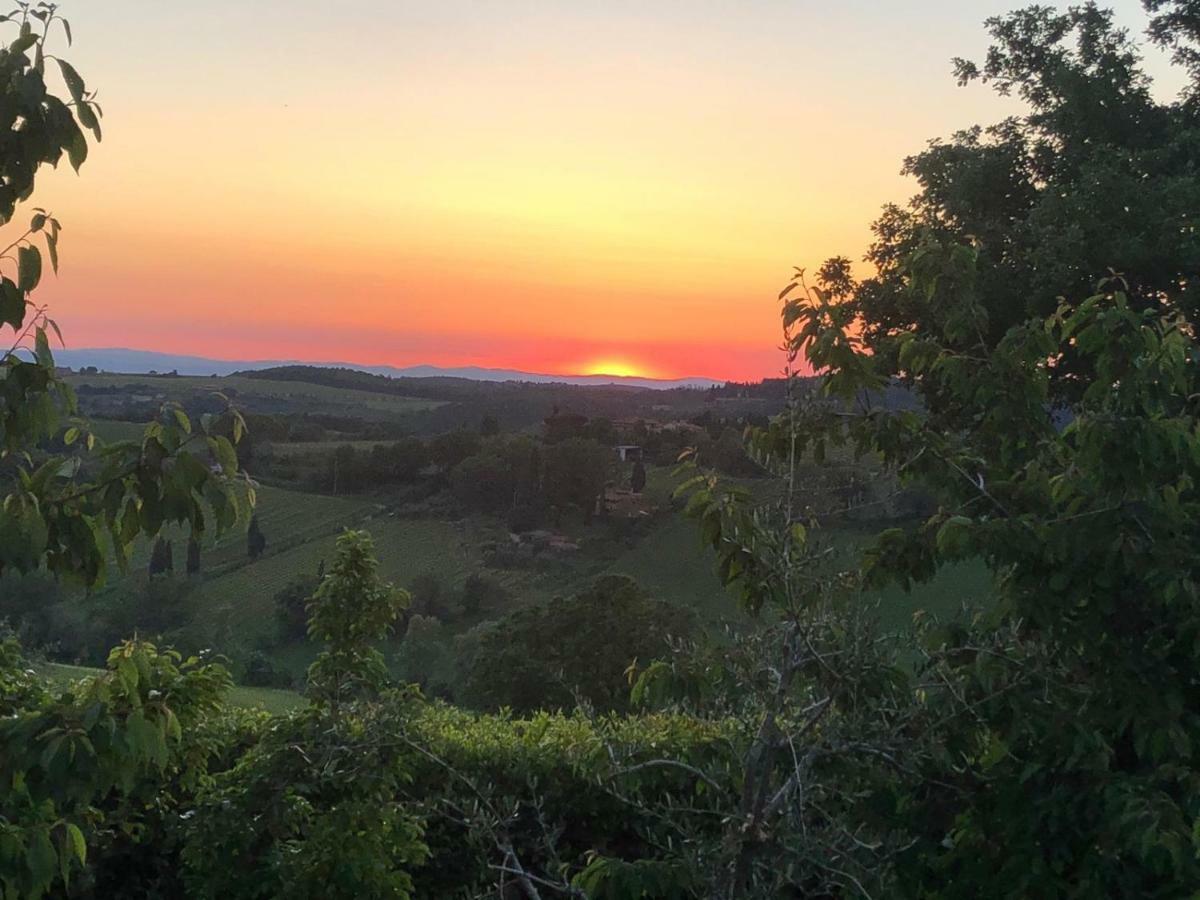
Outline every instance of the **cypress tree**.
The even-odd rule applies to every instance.
[[[262,532],[258,522],[257,516],[253,515],[249,523],[247,535],[247,546],[248,554],[251,559],[258,559],[264,551],[267,545],[267,540]]]
[[[191,576],[199,574],[201,566],[201,550],[200,543],[196,535],[194,534],[190,536],[187,546],[186,565],[186,571],[187,575]]]
[[[631,488],[634,493],[640,494],[645,487],[647,478],[645,468],[642,461],[638,458],[634,463],[631,475]]]

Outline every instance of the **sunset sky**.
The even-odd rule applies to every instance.
[[[982,87],[957,88],[949,71],[952,55],[980,57],[986,46],[981,20],[1016,5],[1013,0],[652,2],[308,2],[90,0],[63,3],[77,45],[68,53],[103,104],[105,136],[77,178],[67,166],[41,182],[34,203],[51,208],[64,224],[61,275],[40,290],[73,347],[128,347],[233,359],[296,359],[384,364],[484,365],[554,373],[607,371],[661,376],[762,377],[779,367],[777,293],[793,265],[815,265],[832,253],[861,258],[879,205],[914,192],[897,170],[929,138],[1015,110]],[[1121,21],[1140,29],[1144,19],[1136,0],[1120,0]]]

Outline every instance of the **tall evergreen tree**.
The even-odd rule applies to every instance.
[[[190,576],[199,574],[201,566],[201,549],[198,537],[193,533],[189,538],[187,545],[186,566],[186,573]]]
[[[252,515],[249,524],[247,534],[247,546],[248,556],[253,560],[258,559],[265,550],[267,544],[267,540],[261,529],[256,515]]]
[[[639,459],[634,462],[631,474],[631,488],[634,493],[641,493],[645,488],[647,477],[645,468],[642,461]]]
[[[173,571],[173,548],[171,542],[160,535],[156,539],[152,547],[148,568],[148,575],[153,576],[169,573]]]

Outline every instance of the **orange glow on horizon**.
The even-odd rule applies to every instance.
[[[754,380],[780,373],[778,293],[795,265],[813,268],[830,255],[861,256],[881,204],[911,195],[912,184],[897,172],[902,160],[934,136],[1009,114],[1011,104],[982,90],[957,88],[944,62],[981,38],[973,4],[892,12],[833,4],[630,4],[375,3],[370,15],[334,16],[312,0],[205,4],[71,4],[72,62],[104,99],[106,129],[77,177],[68,165],[40,175],[31,203],[50,209],[63,224],[61,276],[43,280],[34,302],[49,304],[71,348],[129,348],[220,359],[491,367],[529,372]],[[331,52],[348,53],[353,63],[331,67],[306,64]],[[794,53],[794,35],[803,32],[811,52]],[[254,59],[253,76],[228,61]],[[916,63],[906,49],[918,41],[924,50]],[[26,207],[9,228],[25,228]]]
[[[586,364],[579,369],[580,374],[587,375],[599,375],[623,377],[650,378],[658,378],[661,377],[647,367],[625,360],[614,358],[605,358]]]

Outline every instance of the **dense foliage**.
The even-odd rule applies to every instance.
[[[36,242],[44,241],[51,269],[57,270],[60,223],[46,211],[35,208],[28,226],[4,248],[3,256],[16,270],[0,277],[0,328],[12,328],[12,346],[0,356],[0,476],[4,493],[0,511],[0,572],[45,569],[91,583],[99,582],[112,556],[123,566],[135,537],[156,534],[165,522],[186,523],[194,533],[231,527],[254,497],[241,482],[234,444],[241,434],[243,421],[234,410],[193,423],[179,407],[166,406],[140,440],[100,446],[84,424],[75,420],[76,396],[56,374],[49,336],[58,328],[30,298],[43,274],[43,256]],[[17,34],[0,55],[0,111],[6,136],[0,148],[0,226],[11,223],[17,203],[30,199],[37,171],[45,163],[56,165],[65,152],[76,170],[85,162],[88,147],[83,127],[100,140],[99,110],[79,73],[66,61],[47,52],[47,40],[58,24],[69,41],[69,28],[52,5],[42,1],[2,18]],[[46,60],[53,60],[69,100],[52,93],[46,82]],[[57,437],[65,451],[51,453],[40,448]],[[221,432],[228,423],[232,441]]]
[[[876,241],[867,257],[878,271],[855,288],[849,301],[860,317],[865,345],[877,354],[894,353],[896,331],[938,327],[929,304],[920,302],[909,290],[910,258],[927,238],[975,245],[976,316],[970,328],[989,348],[997,345],[1012,326],[1054,314],[1062,298],[1086,298],[1106,272],[1120,272],[1130,304],[1138,310],[1166,305],[1196,323],[1200,245],[1195,226],[1200,194],[1196,167],[1200,152],[1200,109],[1193,86],[1185,97],[1169,103],[1156,100],[1136,44],[1113,23],[1112,13],[1090,3],[1061,10],[1038,5],[987,20],[993,44],[982,64],[956,60],[959,82],[980,81],[1024,101],[1029,111],[986,128],[973,127],[906,160],[905,169],[921,186],[909,207],[889,206],[874,226]],[[1197,14],[1193,2],[1151,0],[1152,32],[1160,43],[1177,48],[1183,62],[1194,52]],[[1067,380],[1053,380],[1055,395],[1076,396]]]
[[[647,598],[627,579],[604,577],[588,592],[485,625],[462,643],[476,704],[510,709],[483,715],[443,705],[394,680],[378,644],[406,621],[409,638],[437,630],[441,580],[415,580],[414,600],[380,580],[369,536],[347,531],[330,566],[279,595],[280,628],[320,643],[303,706],[281,716],[230,710],[228,672],[205,654],[187,658],[137,639],[118,642],[101,674],[54,684],[10,637],[0,640],[0,887],[6,897],[564,897],[625,899],[770,897],[1189,897],[1200,891],[1200,595],[1195,548],[1200,538],[1200,354],[1196,326],[1197,84],[1176,103],[1154,101],[1133,45],[1095,5],[1060,11],[1034,7],[988,23],[996,43],[982,67],[961,62],[959,72],[1021,95],[1029,115],[934,146],[908,163],[922,189],[910,210],[888,209],[877,227],[876,274],[858,283],[843,259],[827,262],[810,287],[801,272],[783,291],[786,412],[746,435],[752,458],[780,489],[754,493],[709,468],[710,453],[690,454],[680,491],[746,624],[717,636],[691,635],[688,615]],[[168,404],[140,441],[102,449],[72,417],[72,398],[55,377],[43,311],[27,308],[42,256],[29,239],[45,230],[53,263],[59,226],[40,211],[18,248],[13,314],[18,346],[5,355],[0,575],[33,609],[44,586],[32,569],[98,581],[106,560],[175,520],[196,536],[248,512],[252,498],[233,449],[243,421],[225,406],[200,423]],[[497,511],[521,501],[591,512],[610,464],[605,423],[554,412],[543,445],[512,436],[448,430],[428,458],[463,501]],[[80,162],[81,124],[100,136],[95,111],[75,71],[60,63],[71,105],[44,92],[44,43],[57,14],[46,4],[20,10],[0,92],[27,122],[0,152],[15,203],[32,189],[35,166],[65,151]],[[876,533],[860,565],[845,566],[818,524],[831,515],[827,481],[807,477],[855,453],[880,483],[919,488],[934,504],[926,516]],[[944,566],[980,559],[995,577],[990,602],[943,622],[919,615],[912,634],[882,635],[862,599],[868,587],[894,581],[916,591]],[[1200,8],[1188,0],[1148,0],[1153,34],[1195,78]],[[163,627],[175,617],[178,593],[161,548],[150,584]],[[469,586],[476,609],[499,589],[479,581]],[[901,384],[920,402],[887,402]]]
[[[464,671],[461,700],[482,709],[509,708],[523,715],[541,708],[569,710],[580,704],[603,711],[625,710],[629,691],[627,670],[633,661],[654,659],[666,652],[671,638],[687,637],[696,627],[686,609],[647,597],[631,578],[611,574],[597,579],[591,587],[573,597],[556,599],[545,605],[532,606],[475,629],[461,640],[459,650]]]

